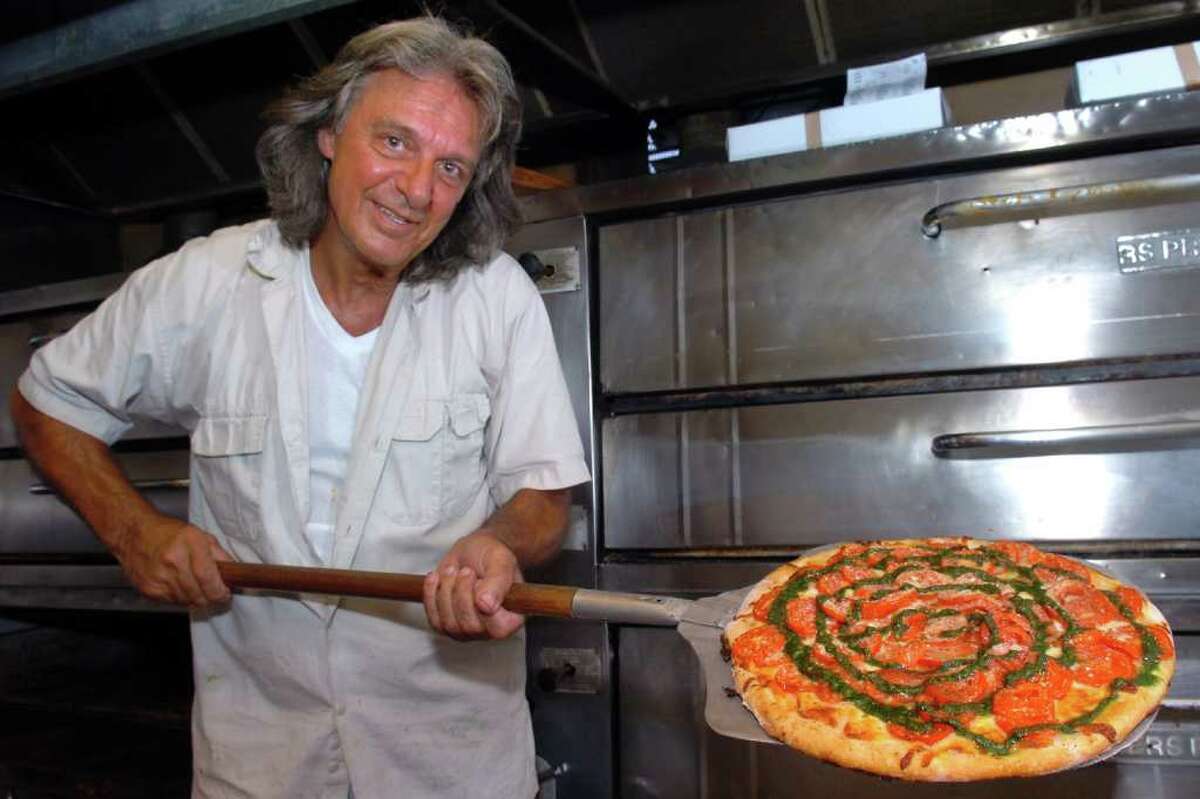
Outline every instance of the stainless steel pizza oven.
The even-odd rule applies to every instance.
[[[1200,97],[1182,95],[941,130],[911,137],[540,196],[526,201],[532,219],[583,218],[595,312],[592,384],[597,471],[594,556],[598,588],[701,596],[745,585],[805,547],[839,540],[953,533],[1024,540],[1095,561],[1146,590],[1167,614],[1178,636],[1180,664],[1166,707],[1145,737],[1114,762],[1020,786],[1005,782],[951,789],[954,796],[1001,796],[1019,790],[1094,796],[1191,796],[1200,750],[1200,241]],[[698,673],[690,649],[670,630],[626,626],[610,628],[598,654],[582,644],[569,677],[561,640],[548,649],[535,640],[530,662],[543,678],[533,692],[543,755],[567,771],[559,789],[571,795],[636,797],[919,796],[929,789],[879,781],[772,747],[721,739],[703,726]],[[612,740],[611,782],[571,780],[571,768],[595,768],[597,740]],[[581,679],[591,654],[599,655],[598,677]],[[595,698],[607,697],[605,717],[595,715]]]

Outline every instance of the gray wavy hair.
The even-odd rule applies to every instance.
[[[324,226],[328,217],[327,165],[317,146],[317,132],[323,128],[340,129],[361,88],[373,72],[395,68],[414,77],[445,73],[455,79],[475,104],[481,118],[483,150],[470,184],[442,233],[402,272],[402,280],[417,282],[449,278],[465,267],[489,262],[521,220],[511,183],[516,147],[521,127],[521,106],[508,62],[494,47],[481,39],[467,36],[443,20],[432,16],[383,24],[355,36],[341,50],[334,61],[287,91],[263,113],[269,125],[257,143],[256,156],[263,176],[271,212],[287,245],[297,248],[312,240]]]

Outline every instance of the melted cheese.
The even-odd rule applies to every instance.
[[[1107,690],[1100,688],[1075,683],[1072,687],[1065,698],[1055,702],[1055,716],[1060,719],[1069,719],[1083,714],[1091,710],[1102,699],[1107,695]]]
[[[967,725],[970,730],[975,733],[997,741],[1002,741],[1006,739],[1008,734],[1001,729],[995,722],[994,716],[986,715],[974,719]]]

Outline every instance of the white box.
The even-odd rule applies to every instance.
[[[1200,85],[1200,50],[1195,43],[1185,43],[1076,62],[1075,70],[1076,93],[1081,104],[1088,104],[1119,98],[1190,89]]]
[[[942,89],[934,87],[914,94],[786,117],[727,129],[727,153],[730,161],[735,161],[901,135],[942,127],[948,122]]]

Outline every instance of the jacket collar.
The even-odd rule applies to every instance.
[[[248,241],[246,253],[247,262],[251,270],[267,280],[274,280],[285,275],[294,274],[298,269],[307,267],[309,247],[307,243],[298,248],[294,248],[284,242],[277,224],[274,220],[266,220]]]

